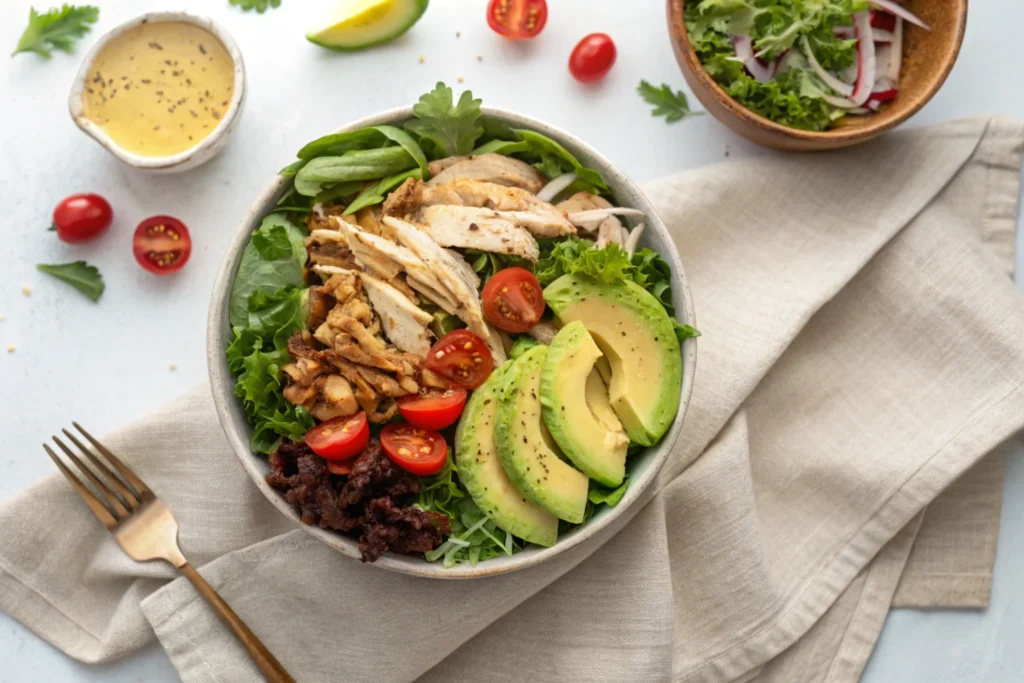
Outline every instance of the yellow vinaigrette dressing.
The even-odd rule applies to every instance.
[[[111,40],[100,52],[91,65],[83,98],[83,116],[99,126],[121,149],[145,157],[166,157],[192,148],[213,132],[225,114],[231,102],[234,89],[234,62],[220,40],[202,27],[183,22],[154,22],[140,25]]]

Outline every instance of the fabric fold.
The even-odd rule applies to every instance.
[[[645,188],[667,222],[686,265],[702,333],[694,392],[683,433],[655,486],[613,525],[593,539],[540,566],[505,576],[462,582],[437,582],[386,572],[342,557],[281,518],[244,475],[217,424],[207,388],[188,394],[165,411],[106,439],[161,495],[179,520],[182,548],[299,681],[520,681],[524,660],[536,681],[853,681],[861,674],[894,595],[933,585],[935,604],[967,599],[933,581],[936,567],[982,577],[991,569],[1000,470],[986,461],[1024,425],[1024,299],[1006,277],[1014,224],[1024,126],[999,119],[966,121],[898,133],[852,150],[827,155],[766,158],[711,168],[651,183]],[[160,565],[139,565],[127,559],[56,476],[0,506],[0,607],[70,655],[85,661],[109,661],[157,637],[186,682],[258,680],[255,668],[186,581]]]

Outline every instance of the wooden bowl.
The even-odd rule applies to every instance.
[[[866,141],[900,124],[922,108],[943,84],[957,58],[964,34],[967,16],[967,0],[908,0],[904,5],[933,28],[930,32],[904,21],[903,59],[899,96],[893,101],[883,105],[878,112],[862,116],[846,116],[835,129],[821,132],[807,131],[786,127],[755,114],[731,98],[705,71],[689,41],[683,16],[684,0],[667,0],[668,25],[674,52],[688,85],[709,113],[737,133],[761,145],[789,151],[824,151],[846,147]]]

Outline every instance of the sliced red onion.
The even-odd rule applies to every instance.
[[[889,63],[885,75],[898,85],[902,63],[903,43],[904,23],[901,17],[897,17],[895,27],[893,33],[894,38],[891,46]]]
[[[886,77],[890,64],[892,52],[892,45],[888,44],[876,44],[876,90],[878,81]]]
[[[872,113],[870,109],[863,107],[857,107],[857,108],[846,110],[846,114],[857,115],[863,115],[867,114]]]
[[[837,78],[832,74],[823,68],[816,58],[814,54],[807,36],[802,36],[802,44],[805,52],[812,69],[827,86],[844,97],[849,98],[852,94],[854,90],[853,86],[847,84]]]
[[[884,10],[920,27],[930,31],[930,27],[915,15],[900,5],[890,0],[870,0],[870,3]]]
[[[573,183],[577,177],[575,173],[567,173],[553,179],[540,190],[535,196],[542,201],[551,202],[559,194]]]
[[[867,10],[853,14],[857,36],[858,76],[853,92],[850,98],[856,106],[860,106],[867,102],[876,79],[876,61],[875,46],[872,37],[872,29],[870,25],[870,14]]]
[[[823,99],[834,106],[843,109],[854,109],[861,106],[847,98],[830,95],[824,95]]]
[[[645,223],[638,223],[629,234],[625,241],[625,249],[630,256],[634,253],[638,245],[639,240],[645,228]]]
[[[845,40],[850,40],[855,38],[855,31],[853,26],[836,26],[833,30],[834,34],[839,38]]]
[[[881,29],[873,28],[873,35],[875,43],[891,44],[894,39],[894,34],[889,31]]]
[[[754,55],[753,50],[752,39],[748,36],[733,36],[734,49],[736,53],[736,57],[743,63],[747,71],[752,77],[761,82],[769,82],[774,75],[774,71],[777,61],[765,66]]]

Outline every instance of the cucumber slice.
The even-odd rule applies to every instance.
[[[390,41],[403,34],[417,22],[427,8],[430,0],[341,0],[306,36],[309,41],[326,48],[345,51],[362,49]]]

